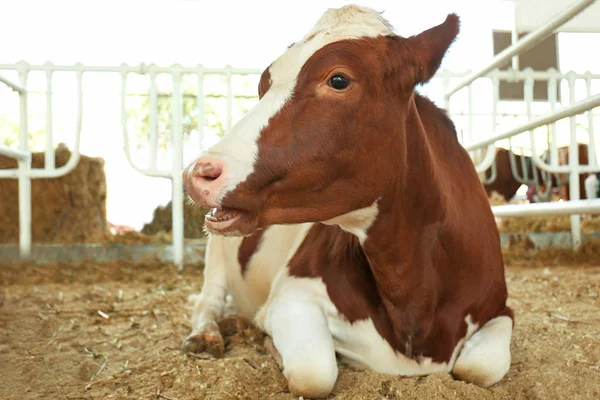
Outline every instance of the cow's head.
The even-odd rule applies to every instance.
[[[259,102],[222,139],[183,171],[186,190],[195,203],[215,209],[206,218],[205,224],[209,232],[227,235],[247,235],[267,225],[325,221],[373,205],[383,194],[406,158],[405,136],[412,134],[403,127],[415,85],[429,80],[437,70],[446,51],[458,33],[458,16],[451,14],[442,24],[407,39],[393,34],[391,26],[377,11],[356,6],[346,6],[339,9],[328,10],[304,38],[293,45],[263,72],[259,86]]]

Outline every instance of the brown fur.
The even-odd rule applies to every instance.
[[[244,275],[248,264],[251,258],[256,252],[261,244],[263,233],[264,231],[260,230],[255,233],[249,236],[244,238],[239,248],[238,253],[238,261],[241,267],[242,276]]]

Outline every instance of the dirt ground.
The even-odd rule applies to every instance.
[[[204,355],[192,357],[180,353],[181,343],[190,330],[186,297],[200,289],[202,278],[200,266],[189,266],[179,273],[169,265],[121,263],[116,264],[46,265],[0,266],[0,333],[0,399],[292,399],[283,377],[272,358],[264,351],[262,335],[252,328],[228,339],[225,358],[217,360]],[[595,266],[507,267],[507,276],[510,293],[509,303],[516,312],[516,325],[512,346],[512,368],[503,381],[488,390],[453,380],[447,373],[421,378],[406,378],[381,375],[342,368],[331,399],[598,399],[600,395],[600,263]]]

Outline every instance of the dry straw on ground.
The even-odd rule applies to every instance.
[[[181,273],[167,264],[103,263],[4,266],[0,267],[0,283],[5,299],[0,311],[0,374],[3,383],[0,387],[0,398],[5,399],[196,399],[296,399],[288,391],[285,379],[263,346],[263,335],[255,329],[249,329],[227,339],[225,359],[216,359],[204,354],[193,356],[181,354],[180,347],[190,328],[186,298],[199,291],[202,283],[202,268],[188,265]],[[422,378],[404,378],[354,370],[342,366],[331,399],[584,399],[600,398],[600,267],[562,267],[534,268],[507,267],[509,305],[515,309],[516,317],[511,370],[502,382],[488,389],[456,381],[449,374],[437,374]]]

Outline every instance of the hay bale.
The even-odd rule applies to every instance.
[[[103,159],[89,157],[82,155],[78,165],[70,173],[58,178],[32,180],[32,239],[33,243],[86,242],[93,237],[109,231],[106,216],[106,200],[107,190]],[[18,183],[16,179],[0,179],[0,227],[0,243],[18,243],[19,237]],[[65,146],[58,146],[55,155],[55,165],[59,167],[66,164],[71,154]],[[44,168],[45,153],[32,153],[32,164],[33,168]],[[0,156],[0,169],[16,168],[17,164],[15,160]]]
[[[184,198],[184,237],[190,239],[198,239],[205,238],[204,227],[204,217],[210,209],[189,204]],[[160,233],[172,233],[172,201],[165,206],[158,206],[153,213],[153,218],[151,222],[143,226],[141,233],[148,235],[156,235]]]

